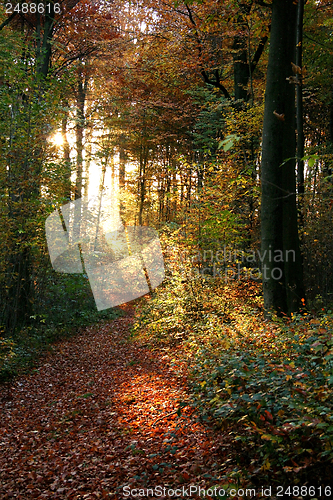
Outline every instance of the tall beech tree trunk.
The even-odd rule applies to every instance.
[[[262,237],[261,247],[263,259],[263,289],[265,310],[268,317],[273,310],[281,314],[296,311],[299,307],[304,296],[302,267],[297,224],[295,159],[296,151],[295,122],[295,85],[287,80],[293,75],[291,63],[295,61],[296,42],[297,6],[292,0],[273,0],[271,34],[267,75],[263,132],[262,163],[261,231]]]
[[[303,116],[303,99],[302,76],[301,72],[302,66],[302,56],[303,26],[304,4],[304,0],[298,0],[297,24],[296,47],[296,64],[300,72],[297,72],[296,76],[297,80],[296,91],[296,111],[297,133],[297,181],[298,203],[298,207],[300,224],[303,225],[303,215],[304,181],[304,139]]]

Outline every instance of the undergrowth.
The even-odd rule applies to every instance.
[[[259,284],[250,281],[225,283],[220,279],[205,280],[175,271],[153,294],[148,300],[141,302],[133,334],[155,348],[172,348],[173,361],[188,360],[193,404],[197,407],[202,418],[212,423],[216,429],[233,436],[233,449],[231,459],[235,465],[234,473],[246,484],[307,484],[319,485],[332,479],[333,444],[333,316],[330,310],[319,315],[307,312],[287,318],[264,321]],[[221,461],[231,457],[221,450]]]
[[[52,349],[52,343],[75,334],[80,328],[104,320],[113,319],[122,314],[121,310],[112,308],[102,311],[97,310],[88,279],[83,274],[60,274],[50,270],[43,287],[43,295],[39,302],[34,315],[30,316],[30,323],[17,331],[9,337],[4,335],[0,327],[0,383],[8,381],[19,373],[33,367],[42,354]]]

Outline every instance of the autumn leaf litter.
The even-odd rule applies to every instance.
[[[124,498],[123,487],[140,488],[152,488],[158,485],[169,487],[194,484],[209,488],[214,482],[214,471],[217,467],[219,445],[216,434],[199,422],[193,409],[187,405],[186,365],[173,365],[169,354],[149,350],[138,342],[128,342],[129,331],[133,318],[129,315],[108,323],[87,328],[73,339],[60,342],[54,347],[54,353],[44,358],[37,372],[14,380],[9,396],[0,402],[0,498],[5,499],[55,498],[64,499]]]

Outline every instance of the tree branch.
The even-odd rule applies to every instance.
[[[252,75],[257,65],[264,50],[268,37],[266,34],[264,37],[262,37],[259,43],[256,51],[254,55],[253,59],[251,63],[251,73]]]
[[[11,20],[15,17],[17,13],[15,12],[11,14],[0,26],[0,31],[11,22]]]
[[[231,97],[229,93],[225,87],[220,83],[220,79],[218,78],[214,79],[216,80],[211,80],[208,76],[206,71],[203,68],[201,71],[201,74],[205,82],[221,90],[224,95],[227,99],[231,100]],[[215,74],[216,76],[216,71]]]
[[[211,80],[203,66],[201,62],[201,74],[205,82],[221,90],[224,95],[227,99],[231,100],[231,97],[227,89],[221,84],[219,74],[217,69],[215,72],[215,80]],[[190,21],[194,27],[194,31],[198,44],[198,49],[200,60],[202,62],[202,43],[198,33],[196,24],[193,17],[192,13],[188,5],[185,4],[188,12],[188,16]]]

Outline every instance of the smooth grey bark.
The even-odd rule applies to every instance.
[[[295,159],[296,149],[295,124],[295,85],[288,79],[293,75],[291,63],[295,62],[297,7],[292,0],[273,0],[271,33],[267,76],[263,132],[261,178],[262,189],[261,204],[261,247],[263,259],[263,290],[266,315],[274,311],[283,314],[298,310],[304,296],[302,267],[297,224]]]

